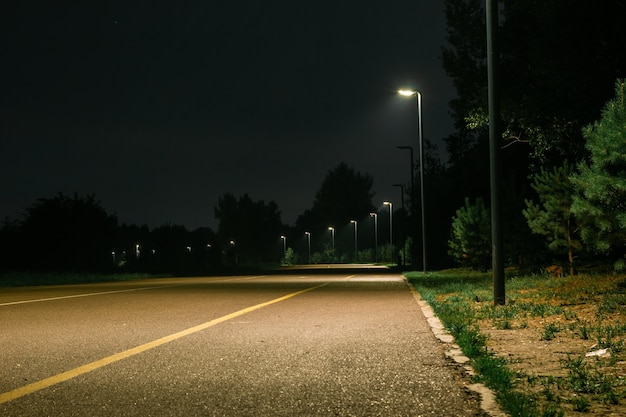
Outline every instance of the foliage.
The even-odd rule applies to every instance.
[[[52,198],[41,198],[33,205],[27,209],[23,220],[19,226],[19,246],[25,253],[24,266],[38,270],[94,270],[109,264],[117,226],[117,218],[107,214],[93,195],[81,197],[75,194],[72,198],[60,193]]]
[[[560,167],[556,167],[551,170],[547,170],[542,167],[539,173],[533,176],[532,188],[537,192],[539,203],[526,199],[526,208],[523,213],[531,230],[535,233],[546,237],[549,249],[558,254],[567,252],[570,274],[574,274],[574,253],[582,248],[582,244],[576,237],[577,228],[575,219],[571,209],[574,186],[569,178],[574,167],[566,161]]]
[[[586,127],[583,132],[587,142],[586,146],[590,154],[590,162],[582,161],[578,167],[579,172],[571,177],[577,191],[573,199],[572,210],[582,224],[581,234],[583,241],[596,251],[606,253],[613,249],[624,250],[626,239],[626,96],[624,80],[618,80],[615,84],[615,98],[607,103],[603,110],[601,119]]]
[[[618,1],[602,6],[571,7],[569,0],[507,0],[501,12],[499,29],[501,110],[506,144],[528,143],[534,160],[541,164],[557,165],[564,159],[579,160],[584,153],[584,141],[580,133],[582,125],[591,122],[611,93],[607,86],[618,76],[626,76],[626,56],[623,52],[623,46],[626,42],[626,32],[622,31],[624,5]],[[458,131],[471,140],[466,131],[485,127],[487,122],[487,95],[484,4],[473,0],[445,0],[448,31],[448,43],[442,54],[444,68],[453,81],[457,92],[457,98],[451,102],[451,111]],[[454,148],[451,157],[468,152],[467,141],[462,144],[448,142]],[[518,147],[519,152],[528,153],[528,148]]]
[[[476,199],[474,206],[470,202],[470,198],[465,198],[465,206],[456,211],[456,215],[452,220],[452,224],[451,237],[449,241],[449,253],[458,263],[476,268],[485,269],[489,266],[491,257],[491,232],[490,215],[481,198]]]
[[[269,250],[283,229],[280,212],[275,202],[253,201],[246,193],[237,200],[231,193],[226,193],[218,199],[218,203],[215,207],[215,217],[219,222],[217,235],[220,241],[231,249],[231,261],[245,263],[258,262],[262,260],[269,260],[270,256]]]
[[[293,265],[298,263],[298,259],[297,255],[291,247],[288,247],[285,252],[281,262],[282,265]]]
[[[315,232],[315,235],[321,235],[329,225],[340,225],[349,223],[351,219],[366,218],[373,209],[372,200],[373,194],[372,190],[373,184],[373,179],[370,175],[361,173],[348,166],[345,162],[341,162],[338,166],[328,172],[315,196],[312,208],[298,218],[297,225],[304,230],[309,229]]]

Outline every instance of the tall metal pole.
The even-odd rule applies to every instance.
[[[497,35],[498,21],[498,7],[497,0],[486,0],[486,13],[488,76],[489,124],[490,164],[491,225],[492,229],[492,258],[494,305],[505,305],[505,283],[503,257],[503,242],[500,188],[501,168],[500,144],[499,95]]]
[[[355,220],[351,220],[351,223],[354,224],[354,233],[355,251],[355,262],[358,261],[358,253],[357,234],[357,221]]]
[[[420,185],[421,207],[422,238],[423,272],[426,273],[427,269],[426,231],[425,214],[424,184],[424,157],[423,134],[422,100],[422,94],[417,90],[417,99],[418,115],[419,119],[418,124],[419,149],[420,167]]]
[[[375,242],[375,261],[377,264],[378,260],[378,221],[377,223],[378,214],[373,212],[369,214],[371,215],[370,216],[374,218],[374,228],[375,234],[374,232]]]
[[[406,215],[404,204],[404,188],[403,184],[392,184],[392,186],[396,187],[400,187],[401,191],[401,204],[402,212]],[[404,235],[401,236],[402,251],[403,259],[403,263],[406,264],[406,245],[404,241],[403,240]]]
[[[392,202],[388,201],[386,201],[382,204],[390,206],[389,207],[389,225],[390,233],[389,242],[392,247],[393,245],[393,219],[392,221],[393,206]]]
[[[307,231],[305,234],[307,236],[308,240],[308,262],[310,265],[311,261],[311,233]]]

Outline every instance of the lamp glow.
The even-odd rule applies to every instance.
[[[413,96],[417,94],[415,91],[403,89],[399,89],[401,90],[398,90],[398,94],[402,95],[403,96],[408,97]]]

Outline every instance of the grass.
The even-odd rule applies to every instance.
[[[562,416],[571,412],[592,413],[599,407],[626,407],[624,403],[626,379],[623,366],[617,370],[616,365],[625,361],[624,343],[626,334],[626,279],[614,274],[588,274],[559,278],[542,275],[522,276],[506,273],[507,302],[505,306],[494,306],[491,274],[459,269],[424,274],[417,272],[406,273],[407,278],[430,305],[456,340],[466,356],[470,357],[478,379],[493,390],[503,409],[514,416]],[[530,366],[517,368],[534,371],[516,372],[511,369],[517,359],[503,355],[496,355],[489,345],[498,344],[498,340],[489,340],[484,331],[487,327],[496,331],[507,331],[515,337],[515,330],[532,331],[542,343],[560,343],[580,349],[592,344],[595,349],[607,349],[611,354],[607,357],[585,357],[584,351],[561,361],[560,370],[551,376]]]

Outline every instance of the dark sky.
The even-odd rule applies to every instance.
[[[216,228],[213,209],[219,196],[226,192],[278,203],[284,223],[294,224],[297,216],[312,205],[314,195],[328,171],[342,162],[374,178],[375,204],[387,199],[400,203],[399,189],[391,184],[409,182],[409,155],[395,146],[413,145],[417,156],[416,101],[395,95],[396,88],[413,87],[423,92],[424,135],[436,143],[453,131],[446,104],[455,93],[438,60],[446,31],[442,0],[334,1],[122,1],[53,2],[19,1],[3,12],[1,28],[0,161],[0,218],[17,218],[21,210],[33,204],[38,198],[63,194],[95,195],[105,209],[125,223],[155,227],[170,222],[192,229],[204,226]]]

